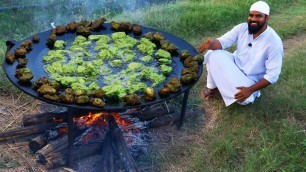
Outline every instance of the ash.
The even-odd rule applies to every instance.
[[[127,126],[123,126],[119,125],[119,127],[123,133],[123,136],[128,147],[131,152],[134,159],[138,159],[138,157],[147,152],[147,148],[148,144],[151,140],[151,139],[147,130],[147,122],[143,122],[141,121],[137,118],[128,118],[126,119],[132,122],[132,124]]]

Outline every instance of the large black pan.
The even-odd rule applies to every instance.
[[[52,101],[44,98],[37,93],[31,86],[25,85],[20,84],[18,80],[15,76],[17,61],[13,64],[9,64],[5,63],[4,68],[6,74],[10,81],[19,89],[33,97],[45,102],[53,104],[70,108],[76,108],[90,110],[110,111],[112,112],[119,111],[123,111],[127,109],[134,108],[139,108],[151,105],[165,101],[173,98],[178,96],[192,88],[196,82],[183,86],[181,90],[165,98],[160,98],[157,94],[157,99],[153,101],[146,101],[143,99],[141,104],[136,106],[129,106],[122,102],[117,103],[111,102],[106,102],[106,106],[99,108],[89,105],[68,104]],[[47,53],[49,49],[46,46],[46,39],[50,34],[50,30],[36,34],[41,38],[39,43],[33,45],[33,50],[29,52],[26,56],[29,60],[27,67],[31,70],[35,77],[30,81],[35,81],[42,77],[47,77],[48,75],[43,67],[44,65],[42,59]],[[196,49],[187,42],[180,38],[168,33],[154,29],[146,27],[142,27],[143,34],[142,35],[148,32],[159,32],[163,34],[166,40],[168,40],[179,48],[179,51],[183,50],[187,50],[194,55],[198,53]],[[181,77],[181,71],[184,67],[178,56],[174,56],[172,65],[175,67],[171,74],[165,82],[168,82],[170,78],[174,76]],[[76,36],[76,33],[68,33],[62,36],[58,36],[58,39],[63,40],[70,42],[74,40]],[[110,34],[114,32],[110,29],[110,25],[107,23],[103,23],[106,29],[98,32],[92,32],[93,35],[98,34]],[[14,53],[15,49],[19,47],[23,41],[19,42],[20,43],[15,43],[12,47],[8,46],[9,52]],[[202,72],[202,64],[199,64],[198,80]],[[155,88],[156,90],[162,88],[163,84],[159,85],[161,86]],[[32,39],[32,36],[26,39]],[[132,33],[130,36],[134,37]],[[140,38],[141,36],[136,38]]]

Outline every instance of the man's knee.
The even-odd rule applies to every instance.
[[[205,56],[206,59],[207,57],[207,63],[219,63],[219,61],[224,61],[225,58],[226,60],[227,56],[233,56],[232,54],[227,51],[223,50],[212,50],[214,51],[209,51]]]

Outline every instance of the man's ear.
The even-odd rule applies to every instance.
[[[268,15],[266,15],[266,21],[268,22],[270,18],[270,16]]]

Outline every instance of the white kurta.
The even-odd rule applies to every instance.
[[[266,30],[255,39],[253,39],[253,35],[248,33],[248,26],[246,22],[238,25],[218,39],[222,46],[222,50],[208,51],[205,56],[204,63],[206,65],[208,74],[207,79],[207,88],[218,88],[227,107],[228,106],[236,101],[234,96],[239,90],[235,88],[241,86],[249,87],[263,78],[274,84],[278,79],[281,70],[283,55],[283,48],[282,41],[273,29],[268,26]],[[256,98],[260,96],[260,92],[258,91],[250,96],[243,104],[253,103]],[[224,50],[235,43],[237,44],[237,50],[232,54]]]

